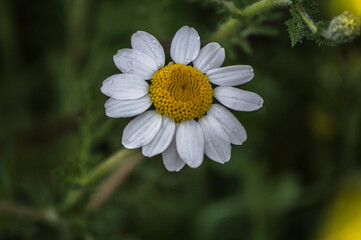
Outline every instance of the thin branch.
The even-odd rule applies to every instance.
[[[229,35],[236,27],[240,26],[240,22],[236,19],[235,18],[231,18],[221,25],[211,38],[212,41],[220,42]]]
[[[82,186],[88,185],[94,182],[103,176],[110,171],[116,169],[127,157],[131,156],[137,152],[137,150],[121,149],[100,164],[92,171],[86,176],[80,179],[79,182]],[[73,190],[69,192],[65,198],[61,208],[64,210],[70,208],[76,204],[80,200],[84,193],[84,189],[79,189],[77,190]]]
[[[223,3],[228,10],[234,15],[237,15],[244,18],[248,18],[258,14],[264,11],[277,7],[288,6],[292,4],[292,0],[261,0],[254,3],[242,9],[237,8],[232,1],[224,1]],[[241,26],[241,22],[235,18],[230,18],[224,23],[220,26],[216,32],[211,38],[214,41],[220,41],[225,38],[236,28]]]
[[[261,0],[259,1],[254,3],[248,6],[243,9],[239,9],[238,12],[238,14],[244,17],[251,17],[259,13],[276,7],[283,6],[288,6],[293,2],[290,0]]]
[[[301,4],[300,2],[297,6],[298,10],[298,13],[299,11],[301,17],[304,22],[309,28],[313,34],[317,33],[318,30],[313,21],[309,16],[306,11]]]
[[[87,205],[86,208],[89,211],[93,211],[99,209],[104,203],[124,181],[126,178],[134,169],[145,157],[140,153],[139,153],[127,159],[112,175],[111,175],[106,179],[103,182],[100,186],[97,192],[92,196]]]
[[[44,222],[55,226],[59,229],[60,235],[60,240],[71,240],[71,232],[68,223],[58,215],[56,211],[52,208],[48,208],[40,209],[13,203],[5,201],[0,201],[0,213],[12,215],[23,218],[27,218]]]

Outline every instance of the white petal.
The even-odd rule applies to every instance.
[[[207,72],[207,76],[209,80],[211,83],[223,86],[234,86],[238,85],[243,84],[250,81],[254,76],[253,69],[251,66],[247,65],[233,65],[235,66],[230,66],[218,68],[213,69]]]
[[[165,60],[165,54],[162,46],[156,38],[152,35],[146,32],[141,31],[137,31],[131,38],[131,42],[132,48],[140,51],[146,54],[154,59],[157,65],[158,69],[159,69],[164,66]]]
[[[168,171],[175,171],[177,172],[181,170],[185,165],[185,163],[181,158],[178,153],[176,145],[176,135],[174,135],[172,140],[170,144],[166,150],[162,153],[162,156],[163,162],[165,166]]]
[[[173,120],[166,116],[162,116],[162,124],[160,129],[157,134],[151,142],[143,147],[142,150],[143,155],[150,157],[154,156],[163,152],[169,145],[173,138],[175,130],[175,124]]]
[[[177,150],[182,160],[189,166],[193,168],[199,167],[203,161],[204,153],[204,138],[202,130],[198,123],[193,120],[181,122],[177,130],[176,136],[176,140]]]
[[[178,30],[173,39],[171,45],[170,55],[174,62],[180,64],[184,64],[186,65],[194,60],[197,56],[200,50],[200,38],[196,30],[187,26],[185,26]]]
[[[263,99],[257,94],[252,92],[247,91],[232,87],[218,87],[214,89],[215,98],[224,105],[234,110],[247,112],[256,110],[262,107],[263,103]]]
[[[158,132],[161,126],[162,121],[162,117],[154,110],[149,110],[151,111],[147,111],[133,119],[125,128],[123,132],[122,143],[126,148],[131,149],[137,148],[145,145],[152,141]]]
[[[144,96],[148,93],[149,86],[146,81],[138,76],[129,74],[117,74],[111,76],[104,80],[103,85],[101,89],[102,93],[112,98],[119,99],[136,99],[140,98]]]
[[[150,57],[144,53],[140,51],[133,49],[121,49],[113,57],[114,62],[118,69],[124,73],[134,74],[143,78],[144,79],[150,79],[157,70],[158,69],[155,61]]]
[[[232,144],[241,145],[247,138],[247,134],[245,129],[235,116],[227,109],[221,105],[217,104],[213,104],[209,110],[208,109],[207,115],[216,118],[222,125],[227,133],[230,140]]]
[[[225,58],[225,53],[224,48],[221,47],[218,43],[212,42],[203,47],[200,51],[198,56],[197,57],[193,62],[194,67],[203,72],[203,73],[207,73],[209,70],[220,67],[223,63]]]
[[[146,95],[138,99],[130,100],[120,100],[111,98],[106,101],[105,105],[106,111],[106,115],[109,117],[113,118],[117,118],[132,117],[140,114],[147,110],[151,105],[151,100],[149,94]]]
[[[203,131],[205,142],[205,154],[211,159],[217,162],[222,163],[229,161],[231,154],[231,145],[229,138],[222,125],[216,119],[211,116],[207,115],[199,120],[199,124]]]

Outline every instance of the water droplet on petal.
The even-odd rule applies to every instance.
[[[200,40],[200,36],[197,36],[197,40]]]
[[[153,48],[152,46],[151,51],[154,52],[156,48],[154,46]]]
[[[106,83],[109,85],[111,85],[113,82],[113,80],[110,80]]]
[[[153,44],[156,44],[157,42],[156,38],[155,40],[154,38],[152,41]]]
[[[233,132],[235,132],[235,133],[239,131],[237,128],[233,128]]]
[[[189,159],[184,156],[187,156],[187,153],[183,151],[178,153],[180,154],[178,155],[185,157],[185,160],[187,160]]]
[[[132,67],[133,66],[132,61],[128,61],[127,64],[128,67]]]

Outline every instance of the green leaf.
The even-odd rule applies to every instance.
[[[297,4],[298,3],[293,3],[290,9],[291,19],[285,22],[285,24],[288,28],[289,35],[291,39],[291,44],[293,48],[297,43],[302,43],[303,39],[306,38],[312,38],[312,34],[310,30],[307,26],[303,21],[298,11]]]

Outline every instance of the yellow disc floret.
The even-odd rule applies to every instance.
[[[212,105],[214,92],[210,83],[205,74],[193,67],[180,64],[171,64],[160,69],[154,74],[151,80],[151,84],[149,89],[152,102],[154,105],[156,110],[159,114],[167,116],[174,120],[177,123],[188,120],[192,120],[204,116],[205,114]]]

